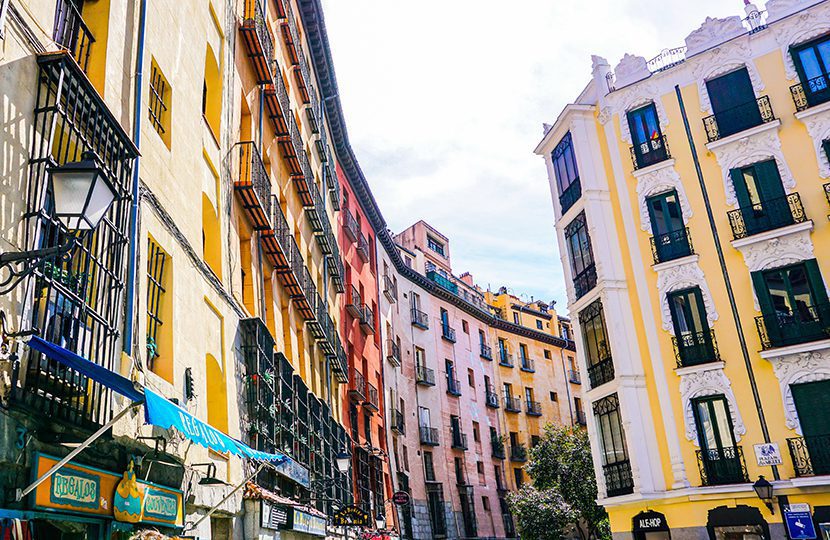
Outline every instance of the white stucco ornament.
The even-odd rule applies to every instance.
[[[830,139],[830,109],[802,117],[802,120],[806,127],[811,137],[819,166],[819,175],[823,178],[830,178],[830,162],[823,146],[824,141]],[[830,31],[830,26],[827,30]]]
[[[688,262],[669,267],[658,271],[657,285],[660,296],[662,325],[663,329],[674,335],[674,327],[668,300],[668,293],[694,287],[699,287],[701,291],[709,325],[712,329],[714,322],[718,319],[718,315],[705,276],[696,259],[692,259]]]
[[[651,232],[651,225],[646,198],[673,190],[677,192],[679,203],[681,207],[683,220],[686,225],[693,214],[692,208],[686,195],[684,186],[678,173],[673,166],[669,166],[653,170],[644,174],[638,175],[637,190],[641,222],[641,229],[646,232]]]
[[[822,0],[768,0],[765,7],[767,14],[767,23],[770,23],[779,20],[796,12],[804,8],[817,3]]]
[[[764,241],[745,245],[738,248],[741,253],[750,272],[772,269],[797,263],[815,258],[814,249],[809,230],[803,230],[796,233],[774,238]]]
[[[720,44],[746,32],[741,19],[738,15],[724,18],[717,18],[707,17],[698,29],[689,34],[685,40],[687,48],[687,57],[698,53]]]
[[[792,393],[791,385],[796,384],[821,381],[830,379],[830,349],[824,349],[819,351],[812,351],[804,353],[779,357],[770,359],[775,374],[778,379],[784,405],[785,419],[786,426],[802,434]]]
[[[635,82],[648,78],[651,74],[647,66],[647,62],[645,58],[641,56],[626,53],[614,69],[615,77],[615,84],[617,88],[621,88]]]
[[[736,442],[740,441],[742,436],[747,432],[731,386],[731,382],[721,368],[698,371],[681,375],[680,392],[684,410],[684,420],[687,440],[692,441],[695,445],[699,446],[692,402],[693,398],[718,395],[723,395],[726,399],[733,424],[733,428]]]

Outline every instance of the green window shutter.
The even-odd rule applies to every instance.
[[[757,163],[754,166],[761,194],[761,199],[767,201],[779,198],[786,196],[775,159],[769,160]]]
[[[730,169],[730,174],[735,191],[738,202],[740,208],[747,208],[751,206],[751,202],[747,190],[746,184],[743,175],[742,169],[738,168]]]
[[[829,161],[830,159],[830,140],[826,140],[822,142],[822,146],[825,153],[825,157],[827,157]]]
[[[816,411],[827,411],[830,406],[830,381],[823,381],[791,385],[791,390],[804,437],[827,435],[830,434],[830,415],[824,414],[816,414]]]
[[[828,302],[829,304],[828,297],[826,288],[816,259],[805,260],[804,263],[811,289],[813,293],[814,302],[819,306],[824,306],[826,311]]]
[[[762,313],[768,338],[773,342],[780,341],[781,334],[775,309],[766,284],[763,271],[751,272],[751,277],[760,309]]]

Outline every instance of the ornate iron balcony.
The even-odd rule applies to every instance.
[[[467,450],[468,448],[467,436],[459,429],[452,429],[452,448],[455,449]]]
[[[374,410],[376,413],[379,409],[379,398],[378,389],[371,383],[367,381],[366,383],[367,393],[366,399],[363,404],[367,409]]]
[[[383,275],[383,292],[386,297],[390,303],[395,303],[397,299],[397,287],[393,280],[387,275]]]
[[[442,338],[452,343],[456,343],[456,334],[455,330],[450,325],[446,323],[442,323]]]
[[[687,332],[672,338],[677,365],[678,369],[679,368],[721,361],[713,329],[708,331],[695,333]]]
[[[92,45],[95,39],[77,8],[75,3],[70,0],[58,0],[56,8],[55,25],[53,36],[55,42],[69,50],[83,72],[87,72]]]
[[[492,456],[497,459],[505,459],[506,455],[505,450],[505,445],[503,441],[499,439],[492,439],[491,444]],[[497,479],[497,485],[502,484],[500,475]]]
[[[400,349],[398,345],[395,341],[391,339],[387,339],[387,360],[395,366],[398,367],[401,365],[401,360]]]
[[[421,444],[432,446],[438,446],[439,440],[438,430],[439,429],[425,426],[419,426],[420,440]]]
[[[574,277],[574,290],[576,299],[579,299],[592,290],[597,285],[597,276],[595,264],[592,263],[580,273]]]
[[[729,219],[734,239],[744,238],[752,235],[798,223],[806,222],[807,218],[800,197],[798,193],[793,193],[783,197],[773,199],[757,204],[728,212]]]
[[[416,383],[429,386],[435,386],[435,374],[434,370],[424,367],[426,366],[416,365]]]
[[[360,319],[363,314],[362,305],[362,299],[359,290],[353,285],[351,285],[348,294],[346,308],[352,317]]]
[[[391,420],[391,427],[392,431],[402,435],[406,434],[405,433],[405,419],[403,414],[398,410],[396,409],[392,411]]]
[[[254,68],[258,84],[273,83],[274,45],[263,8],[263,3],[258,0],[245,0],[243,18],[240,30]]]
[[[272,228],[271,217],[271,204],[272,200],[270,179],[256,145],[253,141],[237,142],[239,153],[239,177],[234,183],[235,192],[239,195],[241,203],[253,226],[257,230],[266,230]]]
[[[370,258],[370,247],[367,239],[362,233],[358,233],[357,248],[357,253],[360,258],[365,262],[369,262]]]
[[[360,322],[359,322],[361,330],[366,334],[374,334],[374,314],[372,309],[367,304],[363,304],[361,309]]]
[[[632,493],[634,486],[630,463],[628,459],[602,465],[605,481],[607,497],[613,497]]]
[[[447,385],[447,393],[454,396],[461,396],[461,391],[459,381],[449,374],[448,373],[446,377]]]
[[[413,307],[411,310],[411,317],[412,325],[420,328],[425,330],[429,328],[429,318],[427,313]]]
[[[576,178],[565,190],[559,197],[561,212],[563,215],[578,201],[581,196],[581,183],[579,178]]]
[[[663,135],[659,137],[643,143],[632,145],[630,151],[633,165],[635,170],[647,167],[671,158],[667,142],[667,136]]]
[[[535,364],[533,359],[525,357],[521,357],[521,361],[520,368],[523,371],[533,373],[535,372]]]
[[[525,402],[527,407],[526,413],[531,416],[542,416],[542,410],[540,402],[536,401],[529,400]]]
[[[830,474],[830,435],[822,435],[820,436],[813,436],[792,438],[788,439],[788,444],[795,471],[798,477]]]
[[[515,413],[521,412],[521,399],[518,397],[504,396],[504,407],[505,411]]]
[[[770,314],[766,313],[755,318],[756,326],[764,350],[776,347],[781,347],[822,340],[830,338],[830,304],[824,304],[812,306],[800,304],[796,312],[780,310]]]
[[[492,360],[492,348],[488,345],[484,343],[480,343],[480,357],[485,359],[488,360]]]
[[[581,377],[578,371],[574,369],[569,369],[568,372],[568,381],[574,384],[581,384]]]
[[[486,406],[493,408],[499,408],[499,399],[497,393],[489,388],[485,390],[485,402]]]
[[[512,368],[514,366],[512,353],[502,349],[499,356],[499,364],[503,366]]]
[[[825,193],[825,197],[829,205],[830,203],[830,183],[823,184],[823,188]]]
[[[350,211],[343,211],[344,229],[347,235],[352,241],[356,242],[358,238],[361,233],[359,224],[354,216]]]
[[[510,460],[516,462],[525,462],[527,459],[527,448],[523,445],[519,444],[510,446]]]
[[[706,486],[741,483],[749,482],[745,461],[741,447],[736,446],[710,450],[704,449],[696,451],[702,486]]]
[[[614,364],[607,347],[604,352],[607,354],[600,354],[605,357],[595,364],[588,366],[589,381],[592,389],[602,385],[613,380],[615,376]]]
[[[357,401],[361,401],[365,400],[366,392],[366,382],[363,374],[356,369],[352,368],[349,384],[349,395]]]
[[[830,100],[830,75],[826,74],[822,74],[817,77],[807,80],[805,84],[799,83],[790,87],[791,95],[797,111],[802,111]]]
[[[654,263],[656,264],[688,256],[694,253],[688,228],[685,227],[680,229],[666,233],[654,236],[650,239]]]
[[[762,124],[774,121],[775,117],[768,96],[763,96],[733,108],[718,112],[703,119],[708,141],[713,142],[728,136]]]

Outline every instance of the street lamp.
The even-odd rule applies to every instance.
[[[752,486],[758,498],[762,500],[770,511],[772,513],[774,513],[774,508],[772,503],[773,495],[773,485],[765,479],[762,474]]]
[[[351,462],[351,456],[346,450],[337,454],[336,459],[336,464],[337,468],[340,473],[344,473],[348,472]]]
[[[382,511],[380,512],[379,512],[375,520],[376,529],[379,530],[384,530],[386,526],[386,520],[385,516]]]

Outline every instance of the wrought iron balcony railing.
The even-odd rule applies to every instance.
[[[606,347],[605,354],[600,355],[605,358],[592,365],[588,366],[589,381],[592,389],[596,388],[613,380],[615,376],[614,364],[609,352]]]
[[[370,247],[366,236],[359,232],[357,243],[357,253],[363,262],[369,262],[370,258]]]
[[[823,189],[825,194],[825,198],[830,206],[830,183],[827,183],[823,185]]]
[[[347,210],[342,213],[344,221],[344,229],[347,236],[354,242],[356,242],[361,233],[360,230],[360,226],[353,214]]]
[[[830,474],[830,435],[821,435],[819,436],[812,436],[792,438],[788,439],[788,444],[790,453],[797,477],[810,476],[826,475]]]
[[[526,413],[531,416],[542,416],[542,410],[540,402],[536,401],[528,400],[526,403]]]
[[[434,270],[426,272],[426,277],[438,285],[454,294],[458,294],[458,285],[448,278],[442,274]]]
[[[488,360],[492,360],[492,348],[488,345],[484,343],[480,343],[480,357],[485,359]]]
[[[505,459],[506,455],[505,444],[501,439],[491,439],[491,446],[492,456],[497,459]],[[497,484],[502,483],[500,475],[497,479]]]
[[[830,304],[811,305],[799,304],[796,311],[786,311],[782,309],[771,314],[766,313],[755,318],[756,325],[761,341],[764,350],[776,347],[781,347],[822,340],[830,338]]]
[[[816,77],[812,78],[803,83],[796,84],[790,87],[791,95],[797,111],[800,112],[830,100],[830,75],[824,73]]]
[[[421,365],[416,365],[415,369],[416,373],[416,383],[428,386],[435,386],[435,374],[434,370]]]
[[[257,79],[258,84],[273,83],[274,49],[273,40],[267,22],[264,10],[264,3],[257,0],[245,0],[243,18],[240,27],[240,31],[252,62]]]
[[[666,233],[653,236],[650,240],[654,264],[658,264],[664,262],[688,256],[694,253],[688,228],[685,227],[680,229]]]
[[[366,382],[363,374],[356,369],[352,368],[349,384],[349,396],[358,401],[364,401],[366,397]]]
[[[397,299],[397,287],[395,283],[392,278],[387,275],[383,275],[383,292],[387,299],[391,303],[395,303]]]
[[[360,317],[359,316],[361,330],[366,334],[374,334],[375,323],[373,310],[367,304],[363,304]]]
[[[792,193],[787,196],[769,200],[764,202],[728,212],[728,216],[734,239],[739,239],[794,224],[805,222],[807,218],[800,197],[798,193]]]
[[[593,263],[588,266],[580,273],[574,277],[574,291],[576,299],[579,299],[592,290],[597,285],[597,278],[596,267]]]
[[[392,411],[391,420],[391,427],[392,431],[402,435],[406,434],[405,433],[405,419],[403,414],[398,410],[396,409]]]
[[[512,353],[501,348],[499,355],[499,364],[503,366],[512,368],[514,366]]]
[[[367,381],[366,384],[367,392],[366,399],[364,402],[365,407],[376,412],[379,410],[379,395],[378,388],[371,383]]]
[[[486,406],[493,408],[499,408],[499,400],[498,395],[495,391],[490,388],[485,390],[485,402]]]
[[[521,412],[521,399],[518,397],[504,396],[504,407],[505,411],[515,413]]]
[[[57,0],[53,38],[56,43],[66,48],[71,53],[83,72],[87,72],[91,49],[95,39],[74,2],[70,0]]]
[[[421,444],[432,446],[438,446],[439,440],[438,429],[426,426],[419,426],[420,440]]]
[[[569,369],[568,372],[568,381],[574,384],[581,384],[581,378],[580,374],[577,370],[573,369]]]
[[[452,343],[456,343],[456,334],[455,330],[450,325],[446,323],[442,323],[442,338]]]
[[[623,460],[603,465],[603,470],[607,496],[612,497],[624,495],[632,493],[634,488],[633,477],[629,460]]]
[[[749,482],[749,479],[741,446],[719,448],[717,449],[701,449],[696,452],[701,480],[703,486],[743,483]]]
[[[578,201],[581,196],[581,182],[579,178],[576,178],[565,190],[559,197],[561,212],[563,215]]]
[[[666,160],[671,158],[666,135],[661,136],[639,144],[631,145],[630,150],[634,170],[638,170]]]
[[[446,376],[447,388],[447,393],[454,396],[461,396],[461,390],[459,381],[455,377],[448,373]]]
[[[713,329],[702,332],[686,332],[672,339],[678,368],[699,365],[712,362],[716,362],[721,361]]]
[[[386,359],[392,364],[398,368],[401,364],[401,358],[400,349],[396,341],[392,339],[387,339],[386,343],[387,345],[387,354]]]
[[[774,121],[775,117],[768,96],[762,96],[756,99],[726,110],[718,112],[703,119],[708,141],[713,142],[725,137],[729,136],[762,124]]]
[[[582,426],[586,426],[587,425],[587,421],[586,416],[584,410],[579,409],[575,409],[575,418],[577,423]]]
[[[348,296],[346,306],[346,308],[352,317],[359,319],[363,314],[362,305],[363,307],[362,299],[359,290],[353,285],[351,285],[348,292]]]
[[[510,445],[510,460],[516,462],[525,462],[527,459],[527,450],[524,445],[518,444],[520,445]]]
[[[420,328],[425,330],[429,328],[429,318],[427,313],[413,307],[411,310],[411,317],[412,325]]]
[[[535,372],[535,363],[533,359],[522,356],[520,359],[521,360],[520,365],[520,369],[523,371],[533,373]]]
[[[452,448],[456,449],[467,450],[468,448],[467,435],[463,433],[460,429],[452,429]]]
[[[239,150],[239,177],[234,183],[235,192],[239,195],[241,203],[253,226],[257,230],[272,229],[271,216],[271,204],[272,200],[271,187],[271,182],[255,142],[250,141],[236,143]]]

